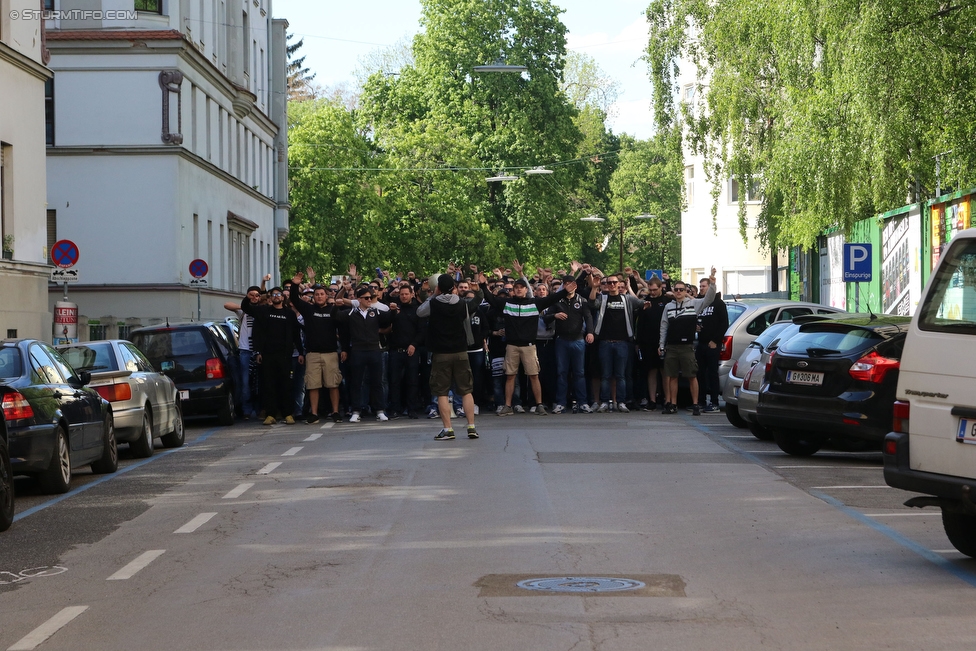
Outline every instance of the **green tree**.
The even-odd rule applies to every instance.
[[[934,158],[944,153],[942,186],[976,183],[976,142],[970,108],[973,104],[976,63],[969,44],[976,7],[968,3],[936,5],[918,0],[827,1],[749,0],[652,0],[647,11],[650,28],[648,63],[655,90],[655,116],[661,126],[680,123],[685,130],[686,145],[709,160],[706,173],[717,189],[731,176],[743,187],[756,182],[764,199],[759,228],[764,243],[809,245],[824,228],[846,227],[857,220],[934,193]],[[694,96],[677,104],[680,67],[698,74]],[[741,204],[740,223],[745,233],[745,210]]]

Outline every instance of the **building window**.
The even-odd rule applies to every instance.
[[[748,185],[748,191],[744,199],[747,202],[758,202],[760,199],[759,186],[757,181],[750,181]],[[737,180],[731,178],[730,183],[730,203],[734,204],[739,202],[740,198],[739,184]]]
[[[162,14],[162,0],[134,0],[134,9],[151,13]]]
[[[682,101],[689,102],[694,98],[695,92],[695,88],[694,84],[685,84],[682,89]]]
[[[57,235],[57,210],[48,209],[46,212],[46,238],[48,256],[58,240]]]
[[[55,8],[54,4],[54,0],[44,0],[44,10],[53,11]]]
[[[52,78],[45,81],[45,116],[46,138],[46,144],[52,147],[55,143],[55,124],[54,101],[54,80]]]
[[[689,208],[693,206],[694,202],[694,166],[686,166],[684,174],[687,205]]]

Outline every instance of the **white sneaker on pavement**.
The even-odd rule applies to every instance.
[[[388,416],[386,415],[385,411],[381,410],[377,412],[376,420],[380,422],[385,422],[389,420]]]
[[[360,422],[361,418],[360,416],[360,412],[356,411],[351,414],[351,415],[348,422],[353,423]]]

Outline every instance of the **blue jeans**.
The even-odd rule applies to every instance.
[[[626,401],[626,378],[627,366],[631,344],[625,341],[601,341],[599,351],[602,371],[601,380],[601,402],[607,402],[611,399],[610,384],[611,377],[616,378],[616,395],[618,402]]]
[[[584,365],[585,351],[585,340],[569,340],[556,337],[555,342],[556,368],[556,391],[555,402],[560,405],[568,406],[568,391],[571,376],[574,394],[578,404],[586,403],[586,382]]]

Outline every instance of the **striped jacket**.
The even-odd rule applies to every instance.
[[[661,321],[660,348],[664,349],[669,344],[678,345],[694,343],[698,322],[698,317],[702,310],[711,304],[715,296],[715,283],[710,283],[709,288],[703,298],[687,298],[679,302],[673,300],[665,307]]]
[[[532,345],[536,342],[539,320],[541,311],[554,304],[569,294],[564,288],[544,298],[519,298],[512,296],[502,298],[495,296],[488,291],[487,285],[481,285],[485,300],[494,308],[502,313],[505,326],[505,339],[507,345],[521,346]]]

